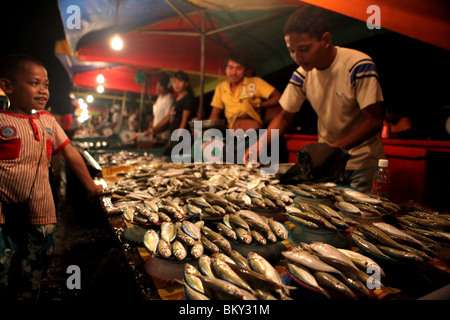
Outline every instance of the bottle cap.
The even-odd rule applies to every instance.
[[[378,163],[379,167],[388,167],[388,160],[386,159],[379,159]]]

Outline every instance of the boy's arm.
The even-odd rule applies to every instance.
[[[87,191],[89,197],[94,196],[100,193],[103,189],[103,185],[97,185],[92,178],[84,161],[81,155],[71,144],[67,144],[62,150],[62,153],[65,159],[80,181]]]

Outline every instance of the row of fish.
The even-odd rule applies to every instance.
[[[210,229],[209,227],[205,226],[203,220],[193,223],[187,220],[174,222],[162,222],[159,233],[154,229],[150,229],[145,232],[143,239],[144,246],[151,255],[166,259],[174,258],[179,261],[186,259],[186,258],[197,259],[206,251],[213,253],[217,253],[221,252],[230,253],[232,249],[229,241],[219,233]]]
[[[301,184],[285,186],[296,195],[304,198],[321,199],[328,199],[331,201],[336,203],[336,207],[344,212],[348,212],[356,215],[367,216],[379,216],[385,214],[398,212],[400,207],[388,199],[373,195],[366,194],[355,190],[337,187],[336,185],[331,183],[313,184],[299,183]]]
[[[267,218],[249,210],[240,210],[233,214],[228,214],[224,215],[222,222],[217,222],[216,229],[224,236],[228,239],[236,241],[246,245],[252,244],[261,245],[265,245],[274,243],[288,239],[288,231],[283,224],[271,218]]]
[[[381,279],[385,276],[384,272],[380,266],[373,260],[357,252],[351,250],[334,248],[336,247],[322,242],[314,242],[310,244],[302,243],[297,247],[293,247],[281,253],[285,259],[285,265],[289,275],[309,289],[322,294],[329,298],[334,297],[344,297],[352,299],[360,297],[371,297],[371,289],[378,289],[382,287]],[[375,271],[378,276],[373,276]]]
[[[403,262],[412,262],[417,263],[429,261],[435,257],[437,253],[437,249],[436,245],[430,242],[425,242],[406,231],[400,229],[391,224],[383,222],[375,222],[371,225],[359,225],[356,230],[352,231],[350,235],[351,239],[355,246],[368,253],[377,257],[381,257],[390,261]]]
[[[397,222],[407,229],[408,233],[426,243],[450,243],[450,215],[437,212],[409,211],[406,214],[396,217]]]
[[[280,275],[276,269],[262,256],[253,252],[249,252],[246,258],[234,250],[227,255],[218,253],[211,256],[203,255],[198,259],[198,268],[189,263],[185,263],[183,285],[183,292],[185,300],[270,300],[285,299],[289,300],[289,293],[292,288],[284,284]]]
[[[324,204],[319,204],[315,205],[302,202],[294,202],[293,204],[285,208],[288,219],[295,224],[314,229],[323,229],[332,231],[345,230],[358,223],[357,222],[347,217],[340,212]]]

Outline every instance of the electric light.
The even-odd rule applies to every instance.
[[[112,48],[117,51],[122,49],[123,47],[123,43],[119,35],[117,33],[113,38],[111,44]]]

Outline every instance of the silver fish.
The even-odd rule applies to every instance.
[[[335,268],[322,261],[316,256],[312,254],[305,251],[296,249],[297,250],[291,250],[283,251],[282,254],[288,260],[299,264],[316,271],[321,271],[331,273],[341,274],[341,272]]]
[[[354,271],[355,273],[357,270],[357,268],[353,263],[348,257],[333,246],[323,242],[314,242],[310,244],[310,248],[312,248],[312,249],[320,254],[336,259],[340,261],[349,267],[349,269]]]
[[[182,227],[183,231],[196,240],[199,240],[201,236],[201,232],[197,225],[189,221],[186,220],[182,222]]]
[[[257,298],[253,295],[247,291],[227,281],[221,279],[202,276],[201,279],[205,288],[206,286],[213,294],[230,299],[239,300],[257,300]]]
[[[264,258],[260,255],[254,252],[249,252],[247,256],[248,261],[250,266],[252,270],[261,274],[282,286],[283,286],[283,282],[280,275],[272,265]],[[283,297],[284,293],[289,294],[289,289],[285,287],[282,288],[284,289],[277,292]]]
[[[368,268],[372,266],[377,268],[377,270],[380,270],[380,275],[385,278],[385,274],[383,270],[380,266],[380,265],[370,258],[355,251],[351,250],[344,249],[338,248],[338,250],[350,258],[355,265],[362,269],[362,271],[366,272]]]
[[[215,276],[211,268],[211,258],[207,255],[204,254],[200,256],[198,261],[199,265],[199,269],[201,273],[205,276],[212,278],[215,278]]]
[[[188,285],[186,284],[184,284],[183,289],[183,295],[185,299],[190,300],[210,300],[207,296],[193,289]]]
[[[181,260],[185,259],[187,255],[187,251],[185,245],[184,247],[183,243],[177,240],[175,240],[172,244],[172,251],[173,255],[177,260]]]
[[[151,255],[153,255],[157,253],[157,249],[159,240],[159,236],[155,230],[153,229],[148,229],[144,235],[144,239],[143,240],[145,248],[146,248]]]
[[[282,240],[286,240],[288,237],[288,232],[284,226],[279,222],[275,220],[272,218],[271,217],[268,221],[268,224],[270,228],[277,237]]]
[[[239,228],[235,229],[238,240],[247,245],[251,243],[252,242],[252,238],[251,231],[243,228],[237,227]]]
[[[224,261],[220,259],[215,258],[211,258],[211,266],[213,271],[216,275],[219,278],[225,280],[234,284],[251,293],[254,293],[251,287]]]
[[[342,295],[348,297],[355,300],[356,296],[350,288],[340,281],[335,277],[325,272],[316,272],[315,271],[314,276],[319,284],[324,287]]]
[[[192,288],[199,292],[204,294],[205,292],[203,286],[203,284],[199,277],[201,274],[199,270],[192,265],[188,263],[185,263],[184,268],[184,279],[187,284]]]
[[[286,266],[288,270],[295,278],[309,286],[317,290],[318,290],[327,297],[330,298],[330,297],[326,290],[323,289],[319,284],[313,275],[305,268],[295,263],[291,262],[286,262]]]
[[[167,259],[168,258],[172,255],[172,252],[170,244],[165,241],[166,240],[160,239],[158,242],[157,251],[160,256]]]
[[[174,223],[170,222],[163,222],[161,225],[161,230],[160,235],[161,239],[162,239],[168,243],[170,243],[175,239],[176,235],[176,227]]]
[[[201,240],[197,240],[191,248],[190,250],[191,256],[195,259],[199,258],[203,253],[204,252],[204,248],[203,244]]]

